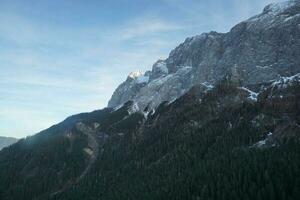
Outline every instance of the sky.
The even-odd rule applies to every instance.
[[[144,71],[151,69],[152,65],[156,60],[166,58],[169,52],[188,37],[210,31],[228,32],[233,25],[252,16],[261,12],[264,6],[272,2],[279,2],[279,0],[118,0],[0,0],[0,135],[20,138],[34,134],[74,114],[104,108],[116,87],[125,80],[130,72],[139,70]]]

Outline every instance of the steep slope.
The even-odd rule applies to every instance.
[[[0,150],[4,148],[4,147],[11,146],[9,145],[13,144],[18,141],[18,139],[10,137],[1,137],[0,135]]]
[[[72,116],[62,122],[47,129],[33,136],[22,139],[15,144],[2,150],[0,154],[0,199],[43,199],[60,194],[84,178],[98,157],[100,149],[107,139],[115,134],[115,128],[119,131],[128,132],[143,118],[143,114],[133,114],[129,116],[133,104],[129,102],[121,108],[117,110],[105,109],[88,113],[84,113]],[[131,126],[128,124],[131,119],[135,119]],[[123,123],[127,124],[125,129]]]
[[[155,113],[149,115],[140,128],[135,131],[125,134],[120,138],[109,138],[107,142],[103,147],[103,153],[85,179],[77,185],[52,199],[144,199],[297,199],[299,195],[300,173],[299,169],[300,163],[300,128],[299,124],[300,74],[287,79],[294,80],[282,88],[277,88],[277,82],[266,82],[263,86],[259,85],[243,87],[227,80],[223,81],[210,90],[201,85],[193,87],[190,91],[172,103],[163,103],[159,105]],[[257,100],[251,97],[251,91],[247,88],[256,87],[261,88],[261,92],[257,94]]]
[[[155,112],[137,112],[136,106],[132,101],[117,109],[107,109],[76,115],[32,137],[22,140],[0,152],[0,198],[4,200],[9,199],[60,199],[69,200],[84,199],[88,200],[105,199],[242,199],[297,199],[300,180],[300,125],[300,73],[291,77],[287,77],[257,85],[242,86],[228,79],[221,81],[212,88],[199,84],[172,103],[165,102],[159,105]],[[259,92],[254,94],[251,88],[258,88]]]
[[[300,72],[300,29],[300,0],[292,0],[285,2],[279,3],[266,6],[262,13],[236,25],[227,33],[223,34],[214,32],[206,33],[193,37],[187,39],[170,53],[169,57],[165,60],[160,60],[154,64],[151,72],[146,72],[146,76],[151,78],[142,84],[127,81],[123,83],[117,88],[108,104],[109,107],[115,107],[129,100],[132,100],[138,103],[139,107],[144,108],[149,104],[154,108],[163,101],[170,101],[180,96],[194,85],[202,83],[207,84],[213,84],[223,79],[225,75],[231,74],[234,69],[244,85],[260,83],[266,81],[275,79],[281,76],[289,76]]]
[[[60,123],[33,136],[23,139],[0,151],[0,200],[68,200],[129,199],[133,200],[148,199],[244,199],[289,200],[300,199],[300,113],[299,32],[299,0],[268,5],[261,14],[237,25],[229,33],[223,34],[213,32],[190,38],[170,53],[169,58],[155,62],[151,72],[130,74],[126,81],[117,89],[109,103],[113,107],[72,116]]]

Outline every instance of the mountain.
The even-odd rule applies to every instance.
[[[18,139],[10,137],[1,137],[0,135],[0,150],[3,149],[3,148],[11,145],[18,141]]]
[[[231,46],[232,50],[226,49],[222,56],[222,62],[240,62],[233,65],[223,63],[224,67],[217,60],[212,73],[220,76],[214,76],[213,82],[197,73],[197,70],[208,72],[195,66],[204,66],[204,60],[208,63],[214,59],[214,43],[202,41],[203,35],[194,37],[200,43],[186,42],[194,39],[188,39],[171,53],[169,59],[157,61],[154,65],[152,71],[131,73],[123,84],[115,91],[120,97],[113,106],[88,113],[83,113],[71,116],[60,123],[29,137],[20,140],[16,143],[0,151],[0,200],[92,200],[103,199],[107,200],[174,199],[244,199],[289,200],[300,199],[300,74],[294,64],[298,58],[299,41],[294,41],[299,35],[294,20],[299,20],[296,13],[300,14],[298,1],[290,1],[285,3],[274,4],[267,6],[262,14],[248,20],[253,30],[260,30],[261,26],[269,27],[278,26],[270,36],[265,38],[266,30],[256,34],[267,47],[263,48],[258,39],[253,54],[247,51],[248,47],[244,42],[253,36],[245,30],[236,32],[235,38],[244,38],[233,42]],[[256,66],[252,67],[245,62],[247,52],[249,57],[246,61],[255,63],[255,57],[269,58],[266,51],[270,46],[285,45],[270,38],[275,38],[282,25],[286,31],[294,29],[289,36],[293,43],[289,43],[291,53],[284,52],[277,58],[277,62],[286,62],[283,68],[269,66],[276,75],[271,79],[273,75]],[[229,34],[210,33],[223,44]],[[260,71],[255,75],[241,73],[246,66]],[[288,42],[283,38],[288,37],[284,31],[281,36],[284,43]],[[146,101],[149,95],[153,95],[153,102]],[[166,102],[163,95],[172,95]],[[192,75],[201,81],[193,82]],[[199,64],[193,64],[198,58]],[[187,60],[192,60],[187,67]],[[180,87],[182,94],[177,93]],[[285,15],[294,16],[290,19]]]
[[[167,59],[158,61],[153,65],[152,70],[134,77],[129,76],[126,81],[119,86],[113,94],[108,104],[109,107],[114,107],[122,104],[130,100],[134,100],[142,110],[149,104],[154,108],[163,101],[171,101],[177,98],[186,92],[195,84],[212,85],[224,78],[224,75],[230,74],[232,70],[236,71],[241,81],[244,85],[265,82],[263,81],[273,80],[282,76],[289,76],[300,72],[300,51],[300,2],[298,0],[268,5],[262,13],[238,24],[231,29],[229,33],[223,33],[211,32],[188,38],[181,44],[172,51]]]
[[[289,77],[283,77],[275,81],[252,85],[246,87],[225,78],[210,89],[200,84],[195,86],[185,94],[172,103],[162,102],[155,111],[138,111],[134,102],[130,101],[115,109],[110,108],[72,116],[60,123],[35,135],[22,140],[0,152],[0,198],[4,200],[9,199],[73,199],[164,199],[298,199],[300,182],[300,117],[300,74]],[[260,89],[258,94],[251,89]]]

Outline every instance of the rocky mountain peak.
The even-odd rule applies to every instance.
[[[275,15],[283,13],[290,8],[294,7],[298,2],[299,4],[299,0],[290,0],[286,1],[277,3],[273,3],[266,6],[263,11],[263,14],[271,14]]]
[[[143,75],[144,74],[140,71],[133,71],[135,72],[131,72],[128,76],[130,78],[134,79]]]
[[[300,0],[292,0],[288,1],[269,5],[265,7],[262,13],[255,16],[234,26],[228,33],[224,33],[210,32],[187,38],[183,43],[170,52],[169,57],[164,60],[159,60],[153,65],[152,70],[133,79],[127,80],[117,88],[108,104],[109,107],[114,107],[131,100],[136,102],[139,108],[144,109],[148,104],[155,108],[161,101],[171,101],[177,98],[190,89],[193,85],[207,85],[211,87],[217,82],[221,80],[230,73],[242,86],[261,83],[277,79],[280,77],[291,76],[300,72],[300,29]]]
[[[135,85],[136,84],[139,84],[148,83],[149,79],[149,73],[144,73],[140,71],[135,71],[137,72],[131,72],[128,76],[127,80],[129,81],[133,81]]]

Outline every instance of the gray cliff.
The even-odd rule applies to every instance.
[[[149,105],[154,108],[163,101],[171,101],[182,95],[194,85],[201,84],[209,88],[215,83],[234,71],[243,85],[247,85],[257,83],[273,80],[282,76],[290,76],[300,72],[300,0],[291,0],[288,1],[269,5],[265,7],[262,13],[238,24],[231,29],[229,33],[223,33],[211,32],[188,38],[181,44],[172,51],[166,60],[159,60],[153,65],[152,70],[143,74],[139,73],[131,74],[116,90],[113,94],[108,104],[109,107],[115,107],[124,103],[132,99],[142,109]]]

